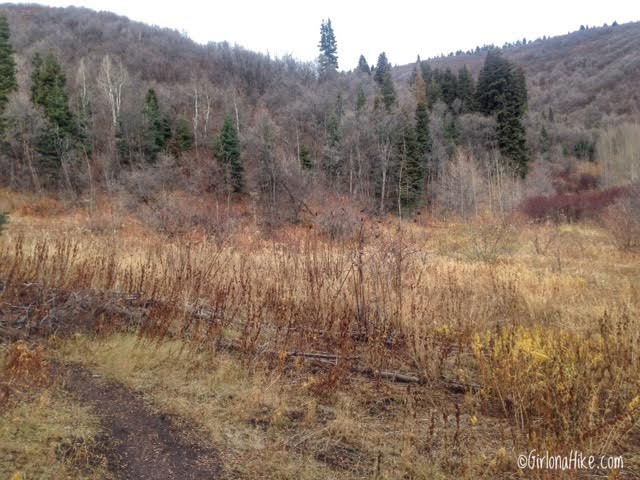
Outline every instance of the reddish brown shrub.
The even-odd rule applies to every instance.
[[[618,199],[631,191],[626,187],[617,187],[600,191],[589,191],[578,193],[569,193],[550,196],[536,196],[528,198],[522,203],[520,210],[530,218],[539,221],[547,220],[560,221],[574,221],[586,218],[595,218]]]

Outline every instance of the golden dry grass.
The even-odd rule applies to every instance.
[[[101,340],[79,336],[57,345],[57,352],[62,358],[88,364],[96,371],[142,392],[160,410],[185,417],[202,427],[214,446],[220,449],[224,467],[223,478],[331,479],[336,478],[446,478],[439,465],[449,452],[456,457],[463,448],[478,444],[476,430],[481,431],[484,425],[471,425],[469,415],[463,415],[460,421],[460,439],[454,442],[456,428],[454,403],[443,393],[430,394],[423,387],[407,394],[406,387],[387,385],[374,386],[356,377],[349,378],[338,392],[318,397],[312,388],[317,375],[300,364],[287,371],[274,370],[261,362],[248,366],[236,355],[221,353],[215,356],[203,352],[193,353],[181,341],[168,341],[156,346],[131,335],[115,335]],[[423,454],[431,445],[438,446],[432,454]],[[472,456],[465,456],[463,462],[476,462]],[[441,417],[447,408],[448,419]]]
[[[629,470],[638,469],[640,396],[640,256],[617,250],[607,232],[593,225],[548,225],[508,224],[486,217],[474,223],[422,225],[390,221],[364,224],[358,236],[334,243],[305,228],[291,228],[274,237],[262,237],[248,224],[221,243],[196,234],[168,240],[124,219],[106,233],[91,230],[84,214],[67,215],[53,222],[16,213],[0,246],[0,277],[5,283],[3,301],[18,298],[25,282],[47,290],[118,292],[149,300],[149,317],[127,330],[146,343],[136,343],[133,336],[111,336],[99,341],[85,339],[67,344],[62,351],[146,392],[162,407],[198,421],[229,456],[228,465],[246,465],[228,476],[282,478],[438,478],[493,478],[514,475],[516,454],[531,448],[564,450],[575,449],[623,454]],[[316,367],[288,355],[295,351],[331,353],[346,359],[334,367]],[[376,378],[382,371],[404,372],[422,381],[409,389]],[[451,384],[469,388],[465,395],[449,393]],[[354,374],[353,368],[367,369],[373,380]],[[317,411],[332,411],[329,421]]]
[[[52,373],[47,367],[47,361],[42,348],[32,348],[20,342],[0,351],[0,384],[5,394],[0,403],[0,477],[16,480],[43,479],[61,480],[70,478],[85,479],[107,478],[101,457],[95,453],[96,436],[100,430],[98,419],[89,408],[80,404],[64,393],[52,379]]]

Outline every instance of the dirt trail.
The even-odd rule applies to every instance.
[[[83,367],[74,364],[63,367],[65,388],[85,403],[91,406],[100,418],[106,435],[102,445],[108,468],[117,479],[128,480],[167,480],[171,479],[200,480],[217,478],[221,467],[219,456],[215,450],[198,442],[194,429],[170,419],[168,415],[152,411],[143,401],[140,395],[120,384],[104,380]]]

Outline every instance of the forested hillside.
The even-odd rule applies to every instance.
[[[6,46],[15,62],[15,83],[5,87],[3,168],[2,183],[21,189],[55,192],[73,200],[101,192],[118,193],[157,212],[166,210],[157,193],[172,190],[192,195],[231,199],[253,207],[268,226],[287,223],[332,204],[379,214],[393,213],[405,217],[426,209],[435,214],[470,216],[486,210],[503,213],[518,209],[532,199],[623,186],[637,180],[637,162],[633,153],[638,137],[640,62],[640,24],[588,28],[560,37],[518,41],[500,48],[486,47],[398,67],[382,51],[378,59],[360,59],[358,66],[343,65],[336,56],[336,38],[330,22],[322,22],[319,61],[313,65],[290,58],[274,58],[223,43],[201,46],[175,31],[148,26],[108,13],[97,13],[87,9],[5,5],[1,8],[8,20]],[[559,213],[545,210],[533,216]]]

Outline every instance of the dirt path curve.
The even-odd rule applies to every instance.
[[[65,388],[86,404],[90,405],[101,419],[102,425],[106,435],[103,453],[106,457],[108,467],[117,479],[128,480],[171,480],[176,479],[193,480],[216,479],[220,470],[220,462],[219,457],[214,449],[199,443],[193,430],[172,420],[166,415],[152,411],[143,401],[140,395],[123,385],[105,380],[81,366],[73,364],[63,367]]]

